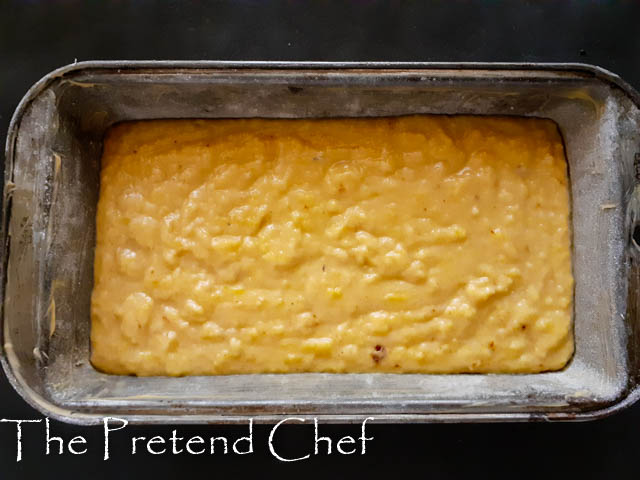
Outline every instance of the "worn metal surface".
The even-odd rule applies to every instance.
[[[105,416],[116,416],[143,423],[243,422],[248,416],[268,423],[286,415],[311,416],[345,423],[368,415],[390,422],[586,419],[603,416],[632,403],[639,396],[636,384],[640,365],[640,337],[637,326],[638,276],[635,245],[630,239],[637,203],[634,157],[640,147],[640,114],[638,95],[615,75],[586,65],[375,63],[85,62],[58,69],[34,85],[17,108],[8,133],[2,231],[2,364],[10,381],[29,403],[52,417],[76,423],[97,423]],[[94,371],[89,362],[89,317],[96,207],[99,189],[99,161],[103,131],[121,120],[168,118],[383,116],[420,113],[546,116],[559,124],[565,142],[570,169],[575,290],[574,324],[577,353],[563,371],[537,374],[509,375],[324,374],[240,375],[178,378],[113,376]]]

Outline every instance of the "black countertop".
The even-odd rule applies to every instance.
[[[54,68],[79,60],[116,59],[422,61],[584,62],[606,67],[640,90],[640,36],[635,32],[640,15],[640,2],[568,1],[394,1],[352,0],[348,2],[239,0],[222,2],[132,1],[0,1],[0,141],[3,145],[11,114],[24,93],[39,78]],[[83,455],[45,455],[45,424],[24,425],[22,462],[16,463],[16,426],[0,422],[0,478],[133,478],[189,476],[193,478],[263,476],[273,471],[281,475],[336,478],[417,474],[429,477],[495,476],[571,474],[581,478],[618,478],[635,474],[636,435],[640,432],[640,404],[606,419],[585,423],[413,425],[368,425],[370,440],[366,454],[339,455],[319,454],[295,463],[281,463],[269,453],[268,438],[271,426],[254,426],[254,453],[246,455],[228,454],[203,455],[131,453],[130,437],[160,435],[168,439],[175,428],[182,437],[226,436],[231,440],[247,434],[248,426],[132,426],[112,436],[111,459],[103,461],[103,436],[101,427],[80,427],[51,422],[51,434],[69,439],[80,434],[87,439],[88,452]],[[293,457],[313,453],[314,425],[282,427],[275,442],[279,453]],[[0,372],[0,419],[40,419],[44,418],[21,400]],[[337,439],[345,435],[359,436],[359,426],[320,425],[319,432]]]

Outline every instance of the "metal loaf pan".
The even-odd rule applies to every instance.
[[[364,415],[386,422],[553,420],[588,419],[604,416],[634,402],[639,395],[640,333],[638,326],[638,247],[633,238],[637,218],[636,169],[640,139],[639,95],[612,73],[588,65],[377,63],[84,62],[57,69],[34,85],[17,108],[7,136],[2,232],[2,364],[11,383],[29,403],[51,417],[75,423],[95,424],[108,415],[145,423],[245,422],[248,417],[268,423],[292,415],[337,422],[361,421]],[[575,284],[574,321],[576,349],[573,359],[563,371],[517,375],[313,374],[241,375],[178,378],[113,376],[97,372],[89,362],[89,338],[95,222],[103,132],[111,125],[122,120],[163,118],[388,116],[421,113],[537,116],[555,120],[565,140],[571,180],[573,261]]]

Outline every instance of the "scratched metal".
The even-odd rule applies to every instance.
[[[629,239],[637,218],[634,157],[640,146],[640,113],[637,93],[613,74],[587,65],[380,63],[85,62],[64,67],[44,77],[26,95],[15,112],[7,139],[2,231],[2,364],[11,383],[29,403],[51,417],[79,424],[99,423],[104,416],[116,416],[143,423],[226,423],[243,421],[272,422],[291,414],[336,422],[360,421],[364,415],[388,422],[438,422],[590,419],[603,416],[632,403],[639,396],[637,382],[640,366],[640,330],[637,326],[638,286],[637,245]],[[97,372],[89,363],[89,333],[96,204],[99,190],[99,161],[104,131],[115,122],[134,119],[175,118],[268,117],[279,118],[384,116],[420,113],[541,116],[557,121],[565,141],[569,164],[572,200],[573,269],[576,282],[574,320],[576,354],[564,371],[522,375],[308,374],[204,376],[182,378],[113,376]]]

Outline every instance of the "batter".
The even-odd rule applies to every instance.
[[[114,374],[181,375],[275,372],[537,372],[562,368],[572,356],[572,291],[567,170],[562,141],[554,122],[538,119],[452,116],[414,116],[395,118],[311,120],[171,120],[122,123],[109,130],[104,142],[95,257],[95,281],[92,299],[92,364],[100,370]]]

